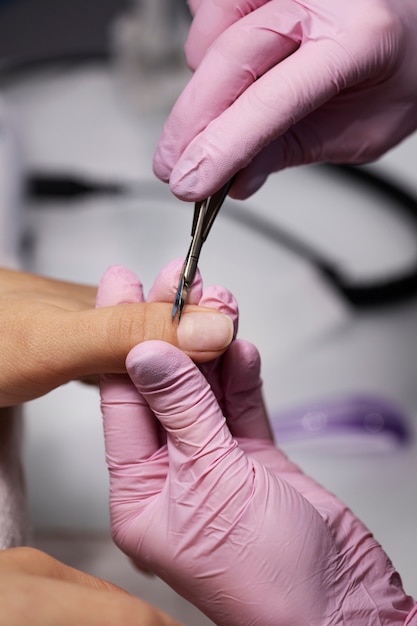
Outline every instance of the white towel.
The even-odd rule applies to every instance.
[[[30,525],[26,498],[22,462],[22,411],[21,407],[0,408],[0,549],[26,544],[28,542]]]
[[[0,408],[0,549],[24,544],[29,540],[29,518],[26,500],[22,464],[22,407],[17,407]],[[11,115],[4,103],[0,101],[0,265],[15,268],[19,268],[19,247],[21,231],[22,199],[22,164],[18,142]]]

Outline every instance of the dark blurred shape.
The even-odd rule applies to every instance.
[[[117,182],[105,181],[94,181],[67,175],[45,175],[33,173],[28,176],[26,183],[26,192],[31,199],[53,200],[60,199],[75,199],[93,194],[112,195],[116,195],[124,193],[128,193],[129,190],[127,186]]]
[[[12,69],[51,60],[91,57],[104,57],[108,55],[109,41],[109,30],[111,23],[116,16],[126,9],[130,2],[121,0],[0,0],[0,69]]]

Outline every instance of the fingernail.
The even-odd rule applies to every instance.
[[[228,316],[218,313],[185,313],[182,317],[177,332],[177,338],[180,346],[183,350],[192,351],[214,351],[223,349],[229,345],[233,337],[233,322]]]

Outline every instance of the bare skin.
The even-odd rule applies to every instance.
[[[177,621],[142,600],[131,595],[113,584],[70,567],[42,552],[32,548],[14,548],[0,551],[0,626],[68,626],[119,626],[181,626]]]
[[[177,325],[171,322],[171,304],[158,302],[123,304],[95,309],[96,287],[56,280],[28,273],[0,268],[0,344],[2,356],[2,365],[0,373],[0,406],[9,406],[19,404],[43,395],[54,388],[72,380],[93,380],[101,373],[125,373],[125,356],[136,344],[149,339],[161,339],[178,346]],[[188,354],[196,361],[203,362],[218,357],[223,350],[216,352],[194,352]],[[209,310],[205,308],[189,305],[183,313]]]

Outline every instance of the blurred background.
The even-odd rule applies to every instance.
[[[239,335],[254,342],[261,351],[266,400],[278,443],[306,470],[350,505],[380,541],[402,575],[407,592],[416,595],[417,446],[414,438],[417,416],[417,272],[416,177],[417,139],[415,134],[375,164],[355,169],[312,166],[287,170],[271,177],[259,192],[244,202],[227,201],[203,250],[200,267],[206,285],[220,282],[236,294],[241,311]],[[190,19],[184,0],[119,1],[115,0],[4,0],[0,2],[0,93],[9,110],[9,123],[15,128],[6,147],[3,132],[0,154],[9,177],[0,182],[0,191],[13,207],[13,221],[0,220],[0,246],[25,269],[58,278],[96,284],[107,267],[115,262],[135,270],[148,291],[157,272],[172,259],[184,255],[189,243],[192,206],[178,200],[152,174],[151,159],[166,116],[190,75],[181,52]],[[166,610],[188,626],[212,623],[159,581],[140,575],[110,542],[108,510],[108,487],[97,389],[71,383],[26,406],[25,461],[35,544],[70,564],[110,580]]]

